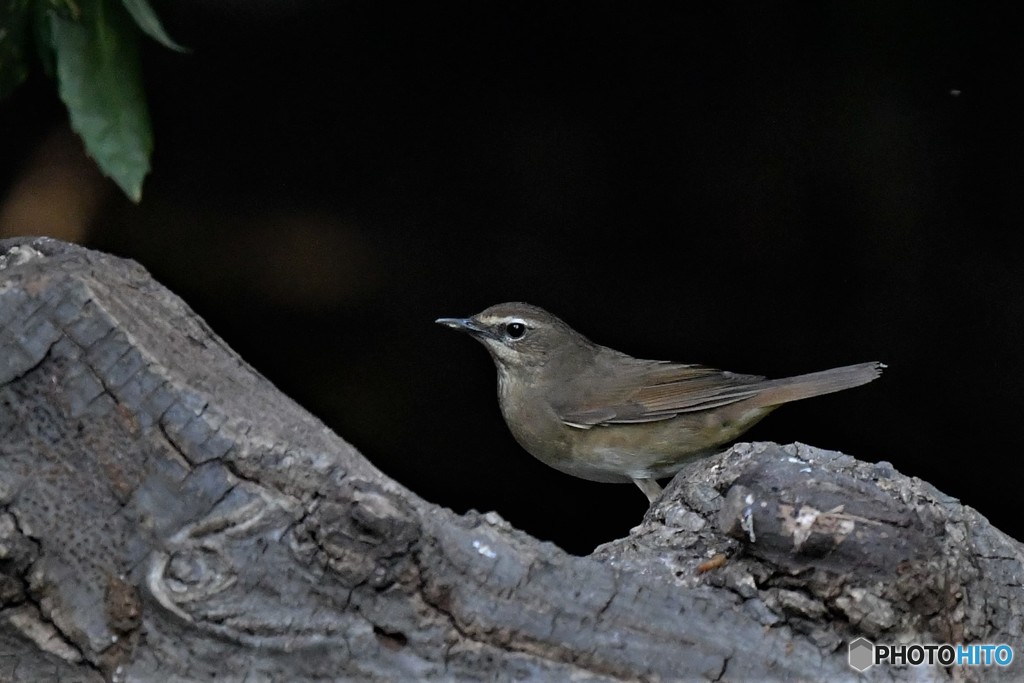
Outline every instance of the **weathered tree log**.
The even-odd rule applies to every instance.
[[[608,543],[588,557],[575,557],[512,528],[494,513],[458,515],[429,503],[382,475],[349,445],[279,392],[220,341],[193,312],[134,263],[49,239],[0,241],[0,681],[627,680],[843,680],[861,677],[847,665],[847,643],[860,635],[879,642],[1019,643],[1022,629],[1022,548],[971,509],[890,467],[800,445],[744,444],[684,469],[629,537]],[[1023,675],[1018,661],[1008,668],[874,667],[861,676],[871,680],[1009,679]]]

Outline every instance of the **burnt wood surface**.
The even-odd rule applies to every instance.
[[[587,557],[572,556],[511,527],[494,512],[459,515],[427,502],[381,473],[347,443],[277,390],[225,345],[188,307],[135,263],[53,240],[29,238],[0,241],[0,681],[238,681],[413,680],[736,681],[759,680],[1010,680],[1022,676],[1020,663],[1001,668],[874,667],[858,675],[846,663],[850,640],[1019,644],[1022,627],[1022,545],[995,529],[977,512],[883,462],[876,464],[798,444],[742,443],[682,471],[627,538],[612,540]]]

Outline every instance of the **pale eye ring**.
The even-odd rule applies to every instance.
[[[506,324],[504,329],[505,335],[509,340],[516,341],[523,338],[527,331],[526,325],[520,321],[513,321]]]

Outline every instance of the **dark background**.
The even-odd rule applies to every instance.
[[[638,524],[647,503],[636,488],[579,481],[538,464],[515,444],[498,415],[493,365],[481,346],[431,322],[438,316],[467,316],[499,301],[522,300],[544,306],[598,342],[637,355],[781,377],[876,358],[890,365],[882,379],[864,388],[785,407],[749,432],[748,439],[802,442],[892,464],[977,508],[1005,531],[1021,539],[1018,429],[1024,384],[1024,269],[1021,264],[1022,27],[985,2],[706,5],[657,10],[618,3],[559,4],[471,3],[428,6],[344,2],[210,3],[154,2],[171,36],[193,50],[188,56],[147,44],[144,65],[156,140],[153,169],[138,207],[112,192],[88,227],[85,244],[138,260],[187,301],[248,361],[362,451],[379,468],[427,499],[457,509],[494,510],[528,532],[582,554]],[[0,109],[0,193],[14,182],[41,139],[66,120],[52,83],[38,74]]]

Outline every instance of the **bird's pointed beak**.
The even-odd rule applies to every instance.
[[[456,330],[473,334],[481,333],[485,330],[478,322],[471,318],[439,318],[434,322]]]

